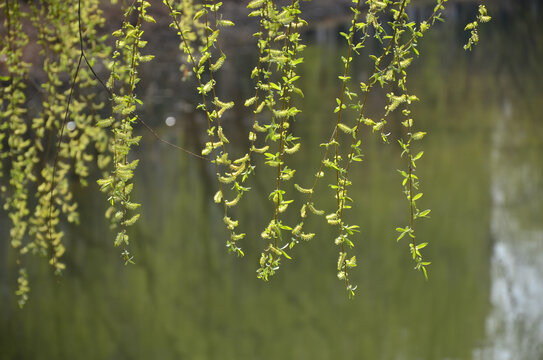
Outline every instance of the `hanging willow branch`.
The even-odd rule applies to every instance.
[[[363,158],[362,132],[366,130],[379,134],[384,143],[389,143],[391,114],[401,110],[403,131],[399,141],[406,168],[400,169],[403,191],[408,202],[407,225],[397,228],[399,240],[407,236],[415,268],[427,276],[429,261],[423,260],[422,251],[428,243],[418,241],[414,231],[418,219],[428,217],[430,210],[419,210],[420,192],[416,167],[424,152],[413,147],[427,133],[415,130],[410,105],[419,98],[408,92],[407,70],[419,53],[418,42],[441,17],[446,0],[437,0],[431,16],[417,24],[408,17],[409,0],[353,0],[349,31],[341,34],[347,44],[337,95],[328,141],[321,145],[323,154],[314,178],[308,187],[288,182],[296,176],[289,157],[303,148],[302,141],[293,131],[293,125],[301,110],[292,104],[296,96],[305,96],[297,84],[299,77],[297,70],[302,62],[304,20],[299,0],[292,0],[282,8],[272,0],[253,0],[248,3],[249,15],[258,19],[258,30],[255,34],[257,61],[250,75],[255,90],[243,104],[252,111],[252,124],[248,131],[249,147],[237,158],[232,157],[223,115],[235,106],[233,101],[220,99],[217,74],[228,59],[221,46],[222,28],[235,26],[221,14],[222,3],[215,0],[164,0],[184,58],[180,78],[195,77],[195,91],[201,99],[197,107],[207,118],[207,142],[199,155],[164,140],[137,113],[143,103],[136,92],[141,65],[154,59],[152,54],[145,54],[144,26],[156,20],[149,14],[150,1],[136,0],[124,4],[122,27],[112,34],[115,39],[114,50],[107,45],[108,35],[97,36],[105,21],[99,0],[75,1],[35,1],[22,7],[17,0],[1,0],[0,10],[3,14],[3,36],[0,40],[0,57],[5,63],[7,75],[2,77],[0,120],[0,178],[7,180],[0,188],[4,208],[9,214],[12,224],[10,231],[11,245],[17,253],[19,271],[17,295],[21,306],[28,300],[28,274],[23,265],[23,255],[30,252],[47,257],[57,273],[66,268],[61,259],[65,251],[63,226],[65,222],[77,223],[79,218],[71,184],[73,178],[85,187],[91,167],[95,166],[104,172],[98,183],[110,206],[105,215],[119,229],[113,245],[120,247],[124,263],[133,263],[133,257],[129,250],[129,228],[140,218],[139,205],[133,200],[134,172],[139,162],[132,151],[141,138],[133,134],[136,124],[142,124],[156,139],[189,155],[209,161],[216,174],[217,188],[213,200],[222,207],[224,224],[229,234],[226,244],[228,251],[243,256],[241,241],[246,235],[237,230],[244,219],[235,219],[234,211],[250,189],[249,182],[256,169],[255,156],[263,156],[264,165],[273,169],[273,175],[269,180],[269,221],[261,233],[263,247],[256,276],[266,281],[272,277],[296,244],[313,239],[317,235],[305,228],[309,212],[322,217],[337,230],[334,241],[339,248],[337,275],[344,283],[350,298],[356,289],[350,275],[356,264],[356,256],[348,253],[355,243],[359,225],[347,224],[345,212],[358,202],[347,190],[355,183],[350,174],[352,167]],[[31,65],[24,61],[23,53],[29,42],[26,26],[37,35],[36,43],[40,50],[40,66],[48,79],[38,89],[40,109],[31,115],[26,94]],[[319,181],[330,172],[335,206],[331,209],[319,209],[314,203]],[[368,79],[356,85],[352,78],[353,58],[367,55],[373,63]],[[387,90],[382,115],[374,120],[367,115],[368,98],[379,87]],[[485,7],[481,4],[476,20],[466,26],[471,35],[465,48],[469,50],[479,41],[478,26],[490,20]],[[284,215],[294,202],[289,192],[292,187],[305,196],[296,222]],[[92,66],[103,61],[112,73],[105,85]],[[100,87],[106,90],[111,102],[110,114],[104,116],[106,102],[95,91]],[[365,44],[373,37],[380,47],[377,53],[370,53]],[[349,120],[348,111],[355,111],[354,119]]]

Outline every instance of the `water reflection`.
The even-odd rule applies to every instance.
[[[543,211],[541,200],[543,196],[543,172],[541,168],[541,147],[533,147],[531,134],[526,133],[526,127],[531,121],[526,115],[514,108],[509,99],[504,99],[502,115],[497,117],[492,139],[492,184],[491,188],[492,202],[491,233],[494,240],[491,264],[491,287],[490,300],[492,308],[486,322],[487,344],[476,353],[478,359],[534,359],[543,357],[543,284],[540,277],[543,272],[543,225],[541,218]],[[540,123],[534,125],[541,129]]]

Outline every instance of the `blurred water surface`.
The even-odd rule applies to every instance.
[[[418,239],[430,242],[424,253],[431,262],[428,283],[414,270],[406,241],[396,244],[395,228],[407,223],[408,211],[397,169],[406,167],[396,144],[383,145],[374,134],[363,134],[364,162],[352,169],[354,209],[348,212],[348,222],[362,226],[353,251],[359,265],[351,275],[358,288],[356,297],[348,302],[343,283],[336,279],[337,250],[333,229],[317,218],[309,222],[317,235],[311,242],[295,246],[292,256],[268,284],[256,279],[258,255],[265,245],[259,237],[273,207],[267,196],[274,186],[270,171],[259,164],[251,191],[235,213],[248,235],[241,243],[247,257],[238,259],[226,253],[222,210],[211,201],[216,185],[211,166],[167,147],[146,134],[136,154],[140,159],[135,192],[142,205],[142,218],[134,230],[132,246],[137,265],[124,267],[113,244],[113,235],[103,217],[105,199],[95,188],[79,190],[82,225],[67,229],[67,269],[62,277],[51,275],[46,262],[36,259],[28,264],[32,290],[24,311],[17,309],[13,298],[15,271],[12,258],[6,258],[7,220],[2,212],[2,289],[0,317],[0,358],[5,359],[485,359],[543,359],[543,123],[542,119],[543,75],[539,62],[543,55],[543,37],[537,14],[494,12],[494,21],[481,30],[481,44],[470,54],[464,53],[463,10],[423,41],[420,58],[410,73],[410,89],[423,101],[414,106],[415,126],[429,133],[422,144],[425,154],[417,169],[424,195],[419,206],[432,209],[431,219],[419,222]],[[332,112],[339,89],[340,55],[346,52],[340,44],[331,42],[311,45],[305,50],[300,83],[306,97],[298,105],[304,110],[297,119],[293,131],[304,139],[303,150],[292,157],[290,167],[298,169],[295,182],[308,187],[321,157],[318,144],[328,139],[334,118]],[[161,136],[196,152],[205,140],[203,118],[190,110],[193,97],[180,99],[181,85],[166,86],[177,73],[177,64],[164,58],[147,69],[145,117],[156,124]],[[252,83],[239,83],[255,62],[242,48],[224,68],[222,93],[242,103],[241,97],[250,97]],[[224,122],[231,138],[244,141],[250,118],[239,106]],[[335,201],[324,180],[315,204],[331,212]],[[368,62],[356,59],[353,77],[357,82],[368,76]],[[378,95],[370,105],[370,113],[385,105]],[[299,205],[285,215],[295,225]],[[400,126],[392,124],[391,131],[396,133]]]

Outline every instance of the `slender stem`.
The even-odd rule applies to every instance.
[[[277,199],[275,206],[274,215],[275,226],[278,226],[279,213],[279,209],[282,197],[280,193],[281,185],[282,166],[284,147],[284,131],[285,133],[284,124],[286,116],[280,116],[279,133],[280,136],[278,146],[278,158],[277,181],[276,193]],[[287,82],[283,82],[280,93],[282,102],[282,110],[288,109],[290,106],[290,102],[291,98],[287,89],[289,85]],[[292,22],[290,22],[288,28],[284,47],[288,55],[291,44],[290,39],[292,28]],[[287,76],[292,75],[292,70],[289,59],[287,61],[285,72]],[[275,239],[274,246],[277,247],[277,233],[274,239]],[[295,5],[295,0],[291,0],[291,8]],[[296,50],[296,43],[293,49],[294,54]],[[281,231],[279,228],[277,231]]]
[[[335,136],[335,142],[334,146],[335,152],[335,157],[334,157],[336,166],[340,163],[339,155],[339,133],[338,129],[343,111],[345,92],[347,84],[347,76],[348,78],[350,64],[352,60],[352,51],[354,39],[354,35],[356,31],[356,22],[358,18],[360,4],[360,0],[357,0],[355,14],[353,18],[348,41],[348,51],[345,66],[342,85],[338,107],[339,107],[337,116],[336,125],[334,130]],[[340,231],[340,237],[343,233],[342,208],[343,204],[343,200],[340,196],[340,170],[336,168],[336,190],[337,206],[340,211],[339,219]],[[342,268],[345,274],[345,282],[347,287],[349,286],[349,282],[347,272],[346,259],[343,261]],[[344,242],[341,242],[341,252],[345,254],[345,246]],[[343,181],[343,189],[346,186],[345,181]]]
[[[174,13],[174,9],[169,0],[165,0],[165,4],[167,5],[175,27],[183,43],[186,50],[185,50],[196,74],[197,81],[199,86],[203,87],[201,76],[198,72],[198,67],[195,59],[190,49],[187,38],[185,36]],[[228,214],[228,208],[226,204],[226,199],[224,195],[222,183],[219,178],[220,174],[218,162],[214,160],[215,169],[217,176],[217,180],[219,191],[223,194],[221,202],[222,202],[225,219]],[[206,115],[208,124],[208,131],[212,126],[212,120],[209,111],[208,112],[206,97],[204,92],[202,92],[202,108]],[[206,38],[206,46],[209,46],[209,30],[207,13],[207,9],[205,12]],[[234,235],[233,229],[229,226],[227,226],[232,239]],[[216,148],[212,146],[214,159],[217,160]],[[214,133],[210,134],[212,144],[214,141]],[[238,248],[233,250],[240,254],[242,254],[241,250]],[[215,98],[215,86],[212,86],[213,91],[213,95]],[[213,81],[212,71],[210,71],[211,77],[210,81]],[[225,148],[223,143],[223,152]],[[218,123],[220,127],[220,122],[218,122]]]

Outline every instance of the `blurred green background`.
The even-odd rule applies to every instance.
[[[480,27],[480,44],[469,54],[461,48],[468,38],[463,28],[476,12],[475,3],[451,4],[443,23],[421,41],[421,56],[409,72],[410,90],[422,100],[413,107],[416,128],[429,132],[420,146],[426,152],[417,169],[424,197],[420,200],[421,209],[432,208],[431,219],[419,221],[419,241],[429,241],[424,257],[431,261],[428,283],[414,270],[406,241],[397,244],[395,228],[408,222],[408,210],[397,169],[406,167],[395,142],[386,145],[369,132],[362,135],[365,161],[352,169],[354,209],[347,213],[349,222],[361,225],[353,252],[359,262],[351,277],[358,288],[356,297],[350,302],[336,276],[337,251],[333,229],[318,217],[308,225],[318,234],[311,242],[298,245],[269,284],[255,279],[259,254],[265,245],[259,236],[273,208],[267,197],[273,186],[265,168],[259,162],[252,190],[234,212],[248,235],[241,243],[247,256],[239,259],[226,253],[222,210],[212,202],[216,184],[211,166],[159,143],[141,129],[144,138],[135,155],[140,158],[135,189],[143,214],[133,232],[132,249],[136,265],[124,267],[113,244],[113,235],[104,219],[105,199],[95,185],[77,190],[81,205],[81,226],[67,226],[67,269],[61,277],[53,276],[45,259],[27,259],[31,287],[30,300],[23,310],[18,309],[14,295],[16,272],[13,253],[9,248],[7,215],[0,210],[0,359],[529,359],[543,359],[543,281],[543,102],[543,38],[540,1],[516,6],[487,2],[493,21]],[[319,146],[331,133],[344,45],[329,32],[318,27],[305,35],[310,44],[304,53],[300,84],[305,94],[293,131],[305,140],[289,166],[298,169],[295,182],[307,187],[321,158]],[[142,111],[164,138],[197,152],[205,137],[203,117],[192,111],[191,83],[171,82],[179,78],[176,60],[166,48],[143,72],[142,97],[146,105]],[[226,49],[230,59],[218,79],[223,96],[242,104],[253,86],[247,76],[254,65],[253,47],[231,41]],[[239,105],[224,123],[230,137],[244,140],[250,117]],[[316,205],[331,212],[335,199],[323,180]],[[368,62],[365,58],[355,60],[353,78],[358,82],[368,76]],[[370,105],[370,113],[383,107],[383,94],[377,94]],[[163,125],[169,116],[176,118],[174,127]],[[297,205],[288,216],[296,223]],[[399,125],[392,123],[391,131],[398,134]],[[427,8],[422,6],[414,11],[423,15]]]

